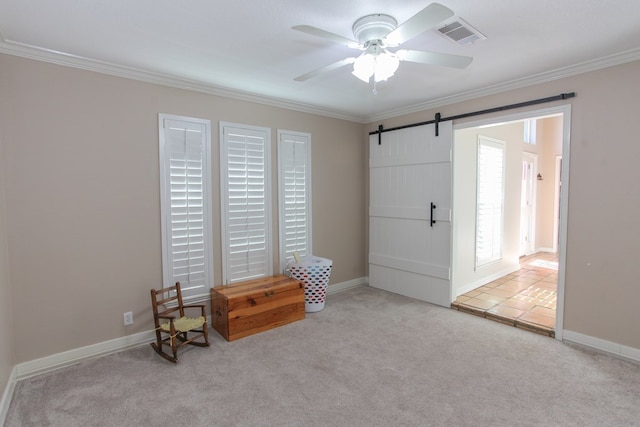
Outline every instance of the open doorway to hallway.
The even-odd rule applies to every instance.
[[[454,139],[454,168],[453,257],[452,284],[454,295],[453,308],[521,328],[556,337],[556,329],[562,326],[562,318],[557,322],[557,313],[562,314],[563,274],[559,274],[564,262],[559,255],[559,240],[565,232],[560,230],[560,206],[561,160],[565,143],[568,151],[568,129],[563,121],[570,119],[568,112],[521,114],[514,119],[488,120],[475,126],[458,126]],[[478,236],[482,236],[477,214],[482,210],[477,192],[481,187],[479,141],[487,136],[504,144],[503,185],[503,204],[495,222],[500,232],[492,232],[493,239],[499,238],[498,253],[491,261],[480,264],[478,260]]]

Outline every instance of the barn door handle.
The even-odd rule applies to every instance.
[[[436,207],[436,206],[432,201],[430,204],[430,225],[432,228],[434,223],[435,225],[436,221],[436,220],[433,219],[434,215],[434,211]]]

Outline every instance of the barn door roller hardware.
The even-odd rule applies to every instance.
[[[379,137],[378,141],[381,145],[381,134],[385,132],[426,125],[435,123],[435,136],[439,136],[439,123],[443,121],[450,121],[474,116],[486,114],[540,104],[572,98],[576,96],[576,92],[570,92],[548,97],[492,108],[443,118],[440,113],[436,113],[434,120],[411,124],[385,129],[380,125],[378,126],[378,130],[370,132],[370,136],[377,133]]]

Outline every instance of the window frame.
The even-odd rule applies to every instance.
[[[537,118],[531,118],[523,120],[523,140],[526,144],[535,145],[537,144]]]
[[[493,264],[501,260],[504,243],[504,221],[505,199],[506,145],[504,141],[488,137],[482,135],[478,135],[477,145],[476,174],[476,219],[475,266],[476,270]],[[491,222],[494,227],[492,230],[492,241],[490,251],[491,255],[480,259],[481,225],[481,197],[483,190],[482,174],[483,174],[481,159],[483,146],[492,149],[496,149],[500,150],[501,156],[501,172],[499,193],[500,197],[500,201],[499,218],[495,219],[496,204],[494,200],[492,209],[494,216]],[[497,190],[494,182],[494,186],[493,190]],[[499,222],[496,229],[496,222]]]
[[[180,281],[182,286],[184,300],[191,303],[207,301],[210,297],[210,289],[213,283],[213,244],[211,176],[211,120],[159,113],[158,118],[159,140],[159,157],[161,229],[163,288],[172,287],[176,281]],[[201,146],[200,154],[202,167],[201,168],[202,217],[203,273],[202,285],[190,289],[191,285],[190,281],[177,280],[174,274],[175,264],[175,253],[172,249],[174,237],[171,218],[173,205],[171,195],[172,185],[170,163],[171,157],[166,125],[170,122],[181,122],[186,126],[190,125],[202,127]]]
[[[273,275],[272,227],[271,222],[272,215],[271,166],[271,128],[221,121],[219,125],[220,145],[220,181],[221,215],[222,273],[222,281],[225,285],[255,278]],[[225,134],[227,130],[243,131],[262,135],[264,143],[263,151],[264,173],[263,177],[264,187],[264,270],[255,274],[249,274],[241,277],[232,273],[233,261],[230,238],[231,232],[230,224],[229,199],[229,151],[228,142]]]
[[[309,133],[277,129],[278,143],[278,174],[279,230],[279,252],[280,268],[284,273],[288,261],[293,258],[293,251],[298,252],[299,256],[312,255],[312,155],[311,134]],[[305,148],[304,159],[304,189],[305,203],[304,201],[305,240],[304,249],[297,244],[295,250],[288,250],[287,245],[287,225],[288,219],[286,218],[290,216],[287,200],[287,182],[288,178],[287,175],[290,171],[286,169],[287,158],[285,157],[289,152],[284,146],[292,141],[296,141],[294,143],[302,144]],[[299,221],[296,217],[295,221]]]

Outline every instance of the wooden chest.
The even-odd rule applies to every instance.
[[[211,289],[211,314],[213,328],[227,340],[232,341],[250,335],[261,332],[305,318],[305,299],[303,283],[284,275],[279,275],[241,282],[225,286],[218,286]]]

